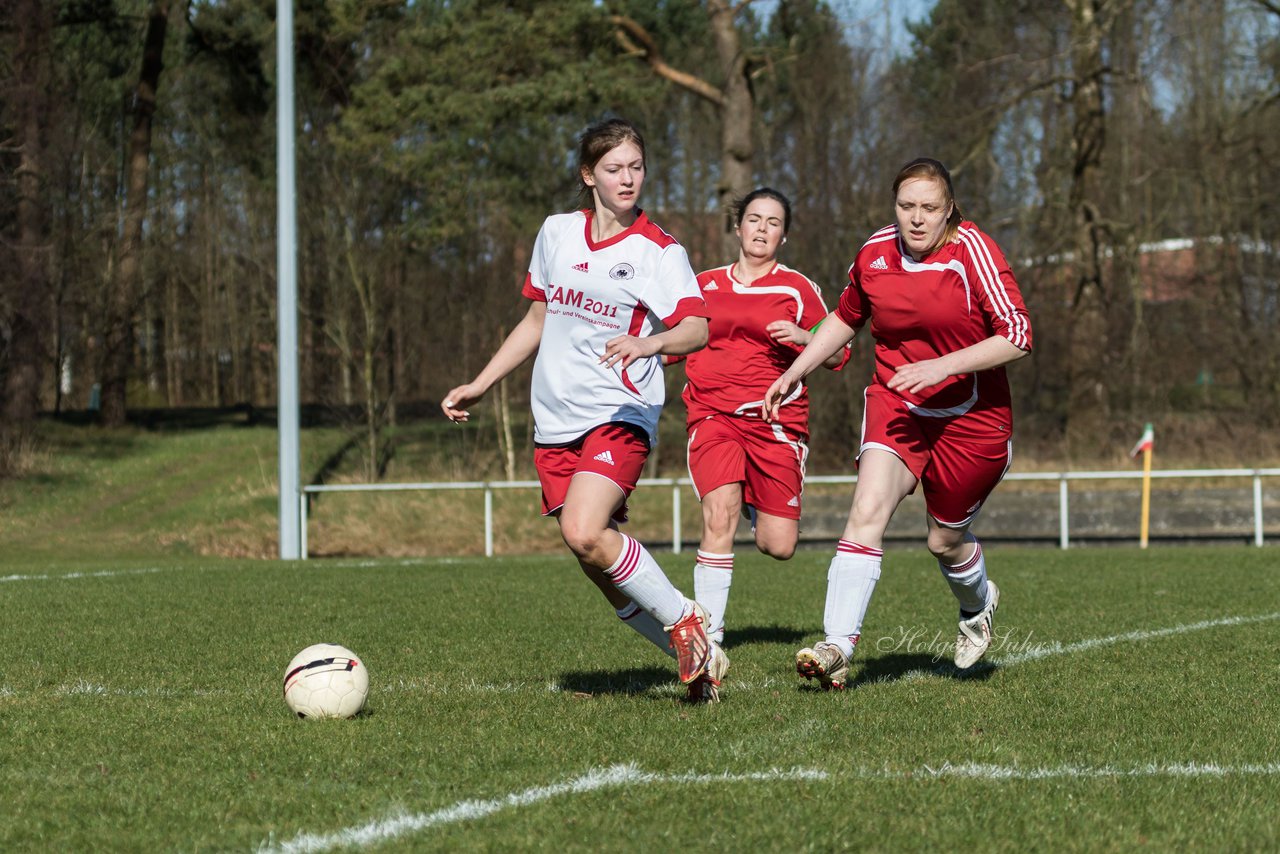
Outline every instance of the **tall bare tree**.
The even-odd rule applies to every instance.
[[[0,296],[6,345],[0,363],[0,375],[3,379],[3,401],[0,405],[0,424],[18,428],[29,424],[39,412],[43,379],[53,373],[48,343],[51,339],[50,316],[49,214],[46,190],[47,177],[44,159],[44,133],[49,113],[52,13],[48,4],[35,0],[6,1],[7,15],[17,30],[12,65],[13,77],[5,100],[14,137],[8,144],[17,151],[16,177],[16,257],[17,277],[13,287]]]
[[[738,28],[737,19],[751,1],[703,0],[719,65],[721,83],[714,83],[697,74],[674,67],[665,57],[657,41],[644,26],[632,17],[618,14],[612,16],[617,40],[626,52],[646,62],[656,75],[714,104],[720,118],[720,176],[717,186],[718,207],[725,220],[726,248],[732,248],[731,210],[734,202],[752,189],[754,178],[756,103],[751,77],[758,65],[750,60]]]
[[[1103,266],[1108,242],[1101,200],[1102,158],[1106,142],[1105,86],[1109,69],[1104,57],[1105,35],[1117,4],[1114,0],[1062,0],[1071,14],[1071,58],[1073,77],[1070,98],[1071,109],[1069,210],[1073,218],[1075,283],[1072,303],[1070,363],[1070,409],[1073,430],[1094,430],[1107,419],[1109,408],[1106,367],[1109,354],[1106,319],[1109,297]]]
[[[156,109],[170,7],[170,0],[152,0],[148,9],[140,75],[130,103],[132,122],[126,161],[125,200],[119,258],[108,299],[101,378],[102,394],[102,421],[109,426],[123,424],[127,415],[127,391],[132,345],[134,305],[142,290],[143,227],[147,211],[147,192],[151,153],[153,120]]]

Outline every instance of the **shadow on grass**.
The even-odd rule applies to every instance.
[[[999,669],[995,664],[983,662],[963,670],[958,669],[949,659],[923,654],[896,653],[866,660],[861,670],[851,683],[853,688],[866,684],[889,683],[926,676],[933,676],[961,681],[986,681]],[[858,663],[855,656],[854,667]]]
[[[799,629],[789,626],[771,625],[773,626],[759,626],[733,627],[727,630],[723,647],[727,650],[742,646],[754,644],[767,644],[774,643],[792,645],[800,644],[806,638],[806,633]]]
[[[659,686],[670,686],[676,679],[674,668],[644,667],[606,671],[573,671],[561,675],[557,683],[560,690],[567,692],[593,695],[602,694],[616,694],[632,696],[646,693]]]
[[[156,432],[188,430],[201,430],[222,426],[256,426],[260,424],[275,425],[275,409],[262,410],[248,404],[224,407],[135,407],[128,410],[126,420],[129,425]],[[64,410],[57,413],[44,413],[42,418],[73,426],[92,427],[101,425],[101,412],[84,410]]]

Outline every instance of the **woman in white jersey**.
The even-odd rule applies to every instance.
[[[766,393],[766,418],[777,419],[781,403],[802,379],[870,322],[875,342],[875,371],[866,392],[856,489],[847,525],[830,566],[824,617],[825,640],[796,653],[796,671],[827,689],[846,687],[850,660],[881,567],[883,536],[897,505],[919,485],[925,498],[928,547],[959,604],[960,618],[954,659],[958,669],[973,666],[988,649],[1000,591],[988,578],[982,548],[969,529],[982,505],[1006,471],[1011,458],[1012,412],[1005,367],[1031,350],[1031,328],[1023,300],[1005,257],[994,241],[958,212],[948,170],[938,161],[922,157],[903,166],[893,184],[896,223],[874,234],[857,254],[838,305],[803,352]]]
[[[548,217],[539,231],[522,293],[531,303],[526,314],[475,379],[448,392],[441,407],[452,421],[466,421],[468,410],[495,383],[535,354],[531,399],[535,425],[535,463],[542,488],[543,514],[557,517],[564,540],[584,570],[627,624],[676,658],[681,682],[691,685],[690,695],[715,701],[729,660],[707,638],[707,614],[697,603],[681,595],[642,544],[617,531],[650,449],[656,440],[658,419],[664,402],[662,355],[684,355],[706,345],[707,313],[684,249],[636,207],[646,174],[643,137],[631,123],[615,118],[590,127],[579,140],[579,175],[587,209]]]
[[[796,549],[808,445],[809,398],[803,383],[781,408],[777,422],[764,422],[761,411],[765,391],[813,337],[815,329],[828,313],[819,288],[809,278],[777,261],[791,223],[790,201],[776,190],[760,186],[734,205],[739,254],[734,263],[699,273],[698,282],[711,317],[708,347],[689,355],[685,364],[688,381],[682,395],[687,408],[688,468],[702,506],[703,528],[694,571],[695,599],[709,611],[713,641],[722,642],[734,561],[733,546],[740,511],[748,509],[758,550],[779,560],[789,559]],[[848,358],[849,348],[842,348],[826,361],[828,368],[839,369]]]

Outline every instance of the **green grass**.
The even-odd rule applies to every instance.
[[[828,552],[804,552],[784,565],[739,550],[727,646],[733,664],[720,706],[686,706],[669,660],[622,626],[564,553],[552,524],[535,516],[536,491],[498,494],[498,552],[553,548],[553,556],[437,559],[420,556],[480,549],[478,496],[324,495],[311,509],[312,553],[383,557],[286,563],[251,559],[275,554],[276,432],[215,418],[208,423],[114,430],[49,422],[22,478],[0,481],[0,797],[0,850],[249,850],[346,839],[349,847],[391,850],[615,850],[693,845],[734,850],[928,850],[964,846],[1002,850],[1259,850],[1280,848],[1280,663],[1275,654],[1280,588],[1273,547],[1035,550],[988,544],[989,567],[1003,590],[997,647],[976,675],[960,679],[945,663],[955,629],[954,602],[923,548],[892,547],[864,629],[854,690],[832,696],[808,689],[790,669],[795,648],[819,638]],[[353,721],[297,721],[279,697],[284,667],[299,649],[317,641],[343,642],[363,657],[373,676],[367,714]],[[389,479],[429,480],[471,475],[479,435],[427,430],[406,440]],[[340,429],[303,431],[303,477],[349,478],[358,466]],[[659,490],[635,496],[632,532],[652,540],[669,530],[669,499]],[[658,555],[679,587],[691,590],[690,557]]]
[[[192,429],[149,430],[133,427],[111,430],[50,421],[42,423],[38,450],[29,465],[30,473],[18,479],[0,480],[0,540],[9,559],[54,560],[71,555],[105,555],[143,557],[151,555],[210,555],[268,557],[277,553],[277,432],[269,427],[224,423]],[[316,472],[344,441],[336,429],[310,429],[301,460],[304,477]]]
[[[856,687],[840,695],[809,690],[790,670],[791,655],[819,633],[827,554],[803,553],[784,565],[745,555],[738,558],[727,645],[733,664],[721,705],[684,705],[670,661],[624,627],[566,557],[281,563],[191,557],[0,559],[0,617],[6,650],[0,669],[0,789],[4,798],[0,850],[248,850],[404,818],[397,836],[384,824],[359,847],[390,850],[615,850],[695,845],[715,850],[932,850],[961,846],[1000,850],[1262,850],[1280,847],[1280,663],[1275,656],[1280,580],[1271,548],[1030,550],[990,547],[988,565],[1004,591],[998,624],[1006,639],[976,676],[962,679],[935,658],[955,632],[954,605],[934,565],[921,549],[891,549],[864,630]],[[286,709],[278,690],[285,665],[302,646],[331,639],[364,657],[373,677],[367,714],[352,721],[298,721]],[[688,556],[659,557],[680,587],[691,588]]]

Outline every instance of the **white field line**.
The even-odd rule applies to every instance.
[[[670,783],[674,784],[784,780],[826,781],[830,775],[818,769],[775,770],[743,774],[694,774],[661,775],[642,771],[633,765],[621,765],[595,770],[566,783],[530,789],[486,801],[469,800],[429,813],[401,814],[326,834],[302,834],[280,844],[263,843],[260,852],[317,852],[339,847],[367,847],[433,827],[483,818],[505,809],[523,807],[564,795],[578,794],[613,787]],[[852,778],[861,780],[898,781],[929,779],[960,778],[993,782],[1037,780],[1171,777],[1190,778],[1241,776],[1274,776],[1280,774],[1280,763],[1225,765],[1209,763],[1150,764],[1132,767],[1066,765],[1038,768],[969,763],[957,764],[945,763],[937,767],[925,766],[907,771],[852,769]],[[1220,627],[1280,620],[1279,612],[1247,617],[1228,617],[1161,629],[1137,631],[1070,644],[1050,643],[1000,660],[999,666],[1008,666],[1055,655],[1064,655],[1123,642],[1134,642]],[[506,691],[513,686],[489,686],[489,690]]]
[[[1226,617],[1158,629],[1132,631],[1106,637],[1088,639],[1070,644],[1055,642],[1038,644],[1024,651],[997,659],[985,664],[988,669],[1008,667],[1052,656],[1072,654],[1126,642],[1138,642],[1227,626],[1236,626],[1280,620],[1280,612],[1259,615]],[[934,675],[961,673],[951,663],[941,663],[932,670],[920,669],[909,671],[894,677],[876,681],[910,681]],[[464,689],[478,692],[513,693],[528,689],[529,683],[486,684],[472,681]],[[761,683],[730,680],[726,687],[730,690],[770,690],[786,681],[767,676]],[[387,687],[392,691],[434,690],[438,687],[416,680]],[[567,690],[553,683],[547,683],[547,691],[560,692]],[[632,686],[620,685],[615,687],[642,690],[647,686],[637,684]],[[457,690],[452,687],[440,686],[447,690]]]
[[[1056,642],[1040,644],[1026,651],[997,659],[986,667],[1008,667],[1052,656],[1072,654],[1125,642],[1138,642],[1220,627],[1244,625],[1280,620],[1280,611],[1261,615],[1226,617],[1158,629],[1132,631],[1106,637],[1088,639],[1071,644]],[[470,681],[463,685],[418,678],[377,684],[376,693],[442,694],[463,691],[482,693],[512,694],[535,690],[557,693],[569,691],[553,682],[509,682],[498,684]],[[81,680],[55,687],[52,693],[69,696],[84,695],[145,697],[150,696],[183,696],[185,692],[171,691],[164,689],[120,689]],[[751,691],[772,690],[792,681],[771,677],[755,682],[731,679],[725,689],[731,691]],[[913,670],[895,677],[876,681],[910,681],[935,675],[959,673],[952,664],[945,663],[932,670]],[[652,684],[638,683],[613,686],[614,690],[648,691],[653,689]],[[10,685],[0,685],[0,697],[14,697],[19,695]],[[192,691],[191,695],[214,695],[232,692],[213,689],[205,691]],[[680,692],[679,686],[670,686],[673,697]]]
[[[326,834],[302,834],[278,844],[268,841],[257,849],[263,854],[317,852],[339,847],[364,847],[385,843],[406,835],[434,827],[485,818],[503,810],[533,805],[559,796],[580,794],[613,787],[634,787],[657,784],[689,784],[786,781],[821,782],[851,778],[862,781],[909,781],[960,778],[991,782],[1084,779],[1169,777],[1181,778],[1222,778],[1232,776],[1274,776],[1280,773],[1280,763],[1227,765],[1213,763],[1149,764],[1128,768],[1067,765],[1039,768],[967,763],[954,765],[946,763],[938,767],[923,766],[908,770],[881,770],[853,769],[851,774],[832,774],[816,769],[771,769],[764,772],[703,774],[657,774],[643,771],[633,764],[594,769],[568,782],[532,788],[489,800],[466,800],[430,813],[403,813]]]
[[[169,571],[182,571],[184,567],[158,567],[118,570],[86,571],[78,571],[66,573],[16,574],[0,577],[0,583],[74,580],[151,574]],[[325,562],[324,568],[347,569],[360,569],[385,567],[426,566],[449,565],[465,563],[465,559],[446,557],[442,558],[404,559],[390,561],[382,560],[357,560]],[[197,567],[184,568],[188,571],[197,571],[209,569],[221,570],[226,567]]]
[[[560,796],[580,794],[612,787],[648,785],[658,783],[688,784],[750,782],[784,780],[821,781],[828,778],[825,772],[809,769],[778,770],[741,774],[656,774],[643,771],[631,763],[592,770],[568,782],[529,789],[489,800],[467,800],[430,813],[402,814],[352,827],[330,834],[303,834],[277,845],[265,844],[258,849],[263,852],[318,852],[336,847],[367,846],[384,842],[431,827],[482,818],[506,809],[528,806]]]
[[[0,576],[0,582],[49,581],[76,580],[90,578],[100,578],[137,575],[159,573],[167,570],[160,568],[141,568],[139,569],[84,572],[75,572],[59,574],[18,575]]]
[[[1102,638],[1089,639],[1066,645],[1059,642],[1038,645],[1026,651],[1001,658],[994,662],[998,666],[1010,666],[1054,655],[1070,654],[1124,642],[1137,642],[1225,626],[1235,626],[1280,620],[1280,611],[1268,614],[1220,618],[1161,629],[1134,631]]]
[[[319,566],[323,568],[348,569],[373,569],[391,567],[444,566],[459,565],[479,561],[483,558],[435,557],[424,557],[422,558],[399,558],[389,559],[361,558],[339,559],[334,560],[326,559]]]
[[[944,764],[935,768],[926,766],[907,772],[886,769],[881,771],[858,770],[854,773],[858,779],[899,780],[918,778],[960,778],[993,781],[1025,781],[1032,780],[1169,777],[1192,778],[1239,776],[1272,776],[1280,774],[1280,763],[1229,765],[1210,763],[1145,764],[1129,768],[1069,765],[1041,768],[1027,768],[976,763]]]

